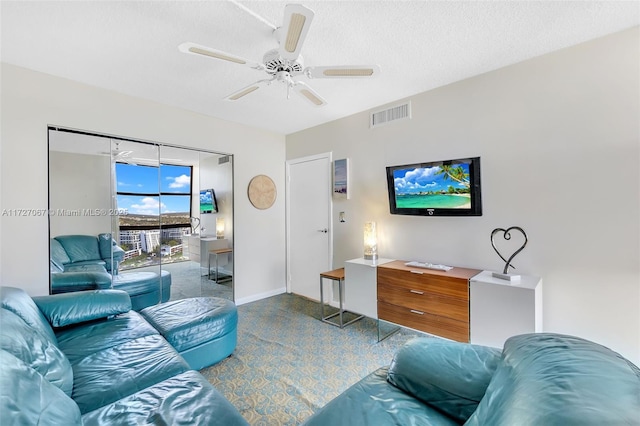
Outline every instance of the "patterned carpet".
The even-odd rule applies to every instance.
[[[377,338],[377,321],[365,318],[341,329],[319,321],[319,304],[299,296],[283,294],[255,302],[239,306],[238,344],[234,354],[220,363],[200,371],[206,378],[235,405],[250,424],[261,426],[298,425],[336,396],[363,377],[380,367],[389,364],[396,350],[417,333],[405,329],[378,343]]]
[[[168,263],[163,264],[161,269],[171,272],[172,281],[170,301],[193,297],[208,296],[225,298],[233,301],[233,294],[232,281],[228,281],[222,284],[217,284],[214,280],[209,280],[206,274],[206,268],[201,268],[199,262],[187,261],[182,262]],[[148,271],[158,273],[159,269],[159,265],[154,266],[134,269],[134,271]]]

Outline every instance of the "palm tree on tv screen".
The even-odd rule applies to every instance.
[[[435,175],[443,175],[443,180],[448,180],[449,178],[460,183],[466,187],[466,188],[470,188],[469,175],[462,166],[441,165]]]

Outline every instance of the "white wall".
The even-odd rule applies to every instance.
[[[514,262],[518,272],[544,277],[544,330],[578,335],[601,343],[638,362],[640,355],[639,145],[640,89],[639,32],[637,28],[547,55],[412,97],[413,118],[374,129],[368,129],[368,112],[363,113],[287,136],[287,160],[332,150],[334,159],[351,158],[351,200],[334,201],[334,266],[362,255],[362,224],[368,220],[378,221],[380,257],[427,261],[481,269],[502,270],[503,263],[491,248],[489,237],[495,227],[521,226],[528,232],[530,243]],[[464,218],[391,216],[389,210],[384,166],[458,158],[481,155],[484,216]],[[346,211],[347,223],[338,222],[339,211]]]
[[[2,157],[0,161],[1,209],[47,209],[47,124],[180,146],[197,148],[234,154],[234,193],[235,283],[237,300],[248,300],[285,289],[285,220],[284,199],[279,197],[273,207],[265,213],[252,207],[245,195],[250,178],[258,174],[267,174],[277,183],[280,193],[284,193],[284,173],[285,139],[283,135],[255,129],[183,110],[127,96],[2,63],[1,75],[2,91],[1,95],[2,109],[0,137]],[[46,216],[19,217],[4,215],[0,217],[1,236],[0,245],[1,284],[23,287],[32,295],[48,294],[48,224]]]
[[[93,215],[83,214],[84,210],[103,210],[108,211],[111,207],[111,166],[109,156],[99,156],[50,151],[49,172],[52,178],[49,184],[50,190],[50,209],[56,213],[50,215],[50,236],[78,234],[95,235],[111,231],[111,218],[107,215]]]

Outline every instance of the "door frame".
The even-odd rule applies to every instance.
[[[328,183],[328,189],[327,196],[329,199],[327,215],[328,217],[328,248],[329,270],[333,269],[333,222],[332,177],[333,173],[332,166],[332,152],[326,152],[324,153],[287,160],[286,165],[285,203],[286,225],[286,289],[287,293],[291,293],[291,272],[290,237],[291,233],[290,224],[291,201],[290,196],[290,169],[292,165],[327,158],[331,169],[329,172],[330,179]]]

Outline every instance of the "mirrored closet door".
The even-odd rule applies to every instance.
[[[50,293],[55,293],[112,287],[130,293],[134,309],[188,297],[213,296],[234,299],[233,269],[233,157],[228,155],[51,127],[49,131]]]

